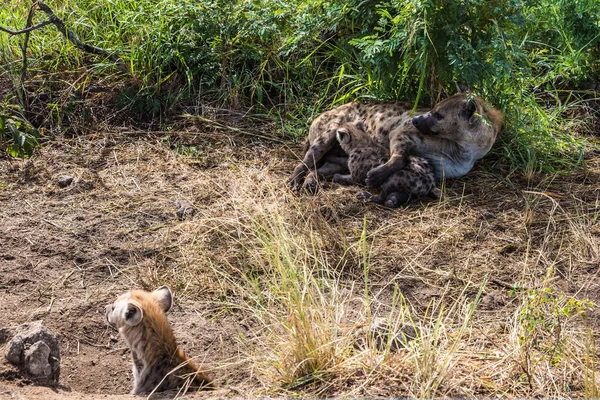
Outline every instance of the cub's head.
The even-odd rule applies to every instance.
[[[145,314],[154,316],[159,315],[165,316],[165,313],[170,310],[172,303],[172,294],[170,290],[167,286],[163,286],[151,292],[147,292],[143,290],[132,290],[118,297],[114,303],[106,306],[105,315],[108,324],[118,329],[125,327],[133,327],[138,325],[144,318]]]
[[[503,118],[502,113],[491,106],[479,97],[466,94],[457,94],[437,104],[430,112],[413,117],[412,122],[419,132],[425,135],[435,135],[452,140],[471,143],[480,147],[486,147],[488,151],[499,133]]]
[[[348,153],[354,149],[369,147],[370,139],[363,121],[357,121],[359,122],[345,123],[339,126],[336,132],[337,139],[343,149]]]

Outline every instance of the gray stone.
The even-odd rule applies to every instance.
[[[52,368],[50,364],[50,349],[46,343],[42,341],[38,341],[26,350],[24,354],[25,358],[24,363],[30,374],[37,377],[45,377],[50,378],[52,374]]]
[[[493,212],[489,211],[484,211],[482,215],[482,216],[485,220],[496,219],[497,217]]]
[[[176,214],[180,220],[184,220],[186,217],[190,217],[194,215],[195,214],[195,210],[190,202],[186,200],[181,199],[175,201],[175,205],[177,208]]]
[[[69,176],[60,176],[58,179],[58,185],[59,187],[64,188],[72,184],[73,180],[73,177]]]
[[[59,346],[57,338],[46,329],[41,321],[37,321],[30,323],[26,323],[10,330],[15,334],[8,346],[6,357],[8,361],[18,367],[22,375],[29,378],[34,382],[38,384],[52,386],[58,384],[60,373],[60,357]]]
[[[21,338],[17,336],[10,342],[8,348],[6,356],[7,360],[13,364],[17,365],[21,363],[23,355],[24,348],[24,344]]]

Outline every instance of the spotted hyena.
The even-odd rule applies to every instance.
[[[411,104],[402,102],[365,104],[358,102],[349,103],[319,115],[310,126],[306,149],[302,162],[296,167],[288,182],[293,189],[303,188],[314,193],[319,178],[328,178],[348,171],[347,158],[336,137],[336,133],[341,125],[348,122],[355,123],[360,120],[364,121],[368,133],[375,142],[390,149],[390,158],[383,164],[369,171],[366,180],[367,186],[376,187],[384,183],[390,175],[405,168],[412,155],[425,158],[433,167],[436,178],[462,176],[471,170],[476,160],[482,158],[491,148],[500,130],[503,118],[502,113],[492,107],[481,98],[467,94],[457,94],[439,103],[431,110],[417,108],[413,114]]]
[[[177,344],[172,330],[165,314],[172,306],[172,293],[168,287],[164,286],[152,292],[147,292],[143,290],[132,290],[122,295],[113,303],[106,306],[105,317],[108,324],[118,329],[130,348],[133,362],[133,385],[132,394],[146,394],[155,391],[162,391],[179,388],[181,389],[208,388],[214,387],[212,381],[183,351]]]
[[[333,178],[334,182],[342,184],[359,184],[364,185],[370,170],[386,163],[389,159],[390,152],[386,147],[378,143],[367,132],[363,122],[359,121],[358,123],[345,123],[338,128],[336,136],[341,147],[348,155],[348,174],[335,174]],[[391,174],[381,186],[381,194],[371,197],[372,201],[394,208],[406,203],[411,197],[429,196],[439,198],[440,192],[435,185],[435,177],[433,167],[425,158],[412,155],[409,155],[407,164],[404,168]]]

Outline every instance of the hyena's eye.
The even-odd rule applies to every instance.
[[[444,117],[441,113],[437,112],[434,112],[433,115],[434,118],[438,120],[438,121],[443,119]]]

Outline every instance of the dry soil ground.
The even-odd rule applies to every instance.
[[[568,176],[511,176],[501,167],[479,166],[465,178],[446,182],[445,197],[440,202],[416,203],[405,209],[390,210],[355,199],[356,189],[327,184],[316,197],[289,193],[284,182],[297,161],[298,148],[291,149],[281,143],[214,132],[190,132],[184,140],[194,148],[174,149],[175,132],[168,141],[163,135],[104,133],[50,142],[27,161],[0,158],[0,328],[40,319],[59,337],[62,354],[61,387],[54,389],[37,388],[15,375],[4,361],[0,365],[0,398],[126,399],[131,385],[129,353],[115,331],[105,325],[102,310],[120,294],[133,287],[151,289],[166,283],[176,291],[175,306],[169,316],[181,346],[213,375],[223,389],[210,396],[242,397],[291,394],[279,386],[276,372],[269,375],[255,366],[269,350],[266,328],[250,314],[224,305],[245,302],[221,277],[253,265],[253,254],[243,247],[231,224],[250,208],[315,216],[315,224],[324,224],[321,247],[330,254],[332,268],[344,268],[339,283],[357,298],[364,298],[364,269],[356,252],[365,223],[368,237],[369,283],[374,310],[389,310],[395,287],[402,293],[419,324],[426,326],[427,307],[441,299],[449,304],[463,298],[473,299],[483,286],[483,293],[463,348],[457,349],[436,394],[461,395],[545,395],[551,393],[581,396],[588,393],[575,361],[548,367],[548,376],[565,375],[571,386],[550,391],[539,386],[553,380],[534,368],[529,382],[522,382],[523,360],[510,347],[520,329],[514,327],[525,298],[512,288],[552,288],[552,295],[541,305],[551,318],[553,302],[560,308],[567,299],[600,301],[600,231],[597,218],[600,212],[600,162],[590,157],[587,169]],[[394,361],[396,373],[372,379],[372,387],[361,387],[361,373],[349,373],[321,395],[417,395],[410,377],[424,376],[418,365],[404,359]],[[581,350],[599,336],[600,314],[595,308],[585,311],[585,319],[573,314],[558,320],[564,333],[578,340],[565,358],[576,357],[597,372],[598,350]],[[191,201],[197,212],[184,220],[177,219],[174,202],[180,199]],[[339,322],[344,326],[365,322],[363,312],[350,308]],[[74,184],[62,189],[56,185],[60,175],[74,176]],[[452,337],[453,324],[448,319],[448,338]],[[534,353],[544,360],[544,348]],[[549,340],[540,332],[538,340]],[[248,343],[264,343],[253,348]]]

